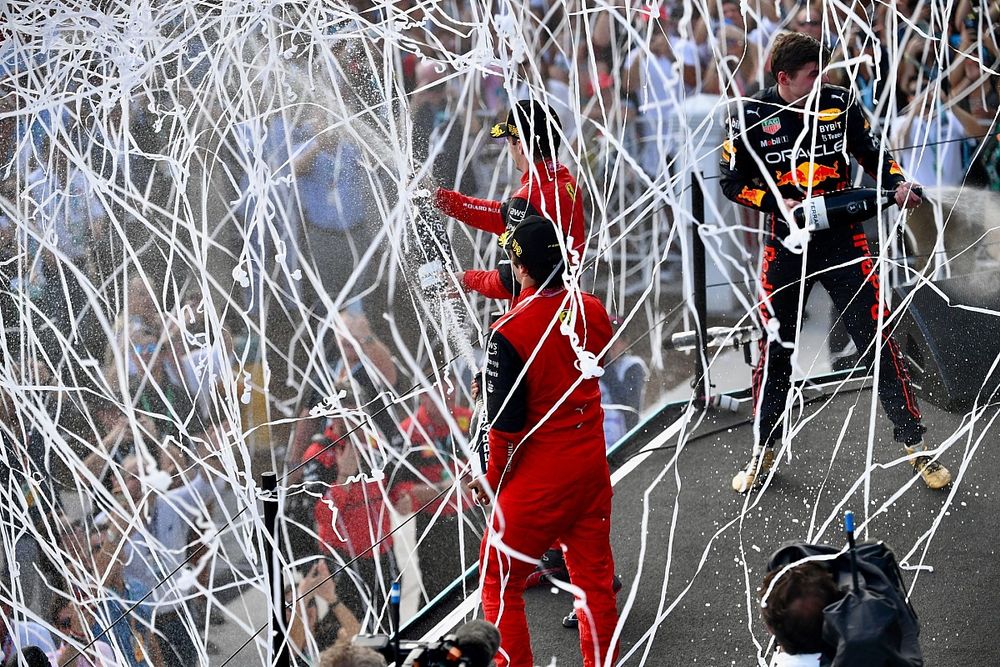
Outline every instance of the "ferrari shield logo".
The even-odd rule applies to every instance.
[[[763,121],[761,126],[763,131],[769,135],[773,135],[777,133],[781,128],[780,119],[774,118]]]

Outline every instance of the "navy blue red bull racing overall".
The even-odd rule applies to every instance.
[[[895,439],[909,446],[921,441],[924,428],[903,355],[885,327],[880,331],[878,323],[880,313],[887,322],[890,313],[879,295],[879,276],[861,224],[839,224],[833,219],[829,229],[811,232],[805,253],[793,250],[782,243],[791,229],[780,213],[779,198],[798,200],[851,187],[851,156],[885,189],[895,189],[906,180],[901,169],[872,134],[867,120],[847,89],[824,84],[819,93],[818,103],[808,108],[794,108],[780,98],[776,86],[761,91],[731,113],[728,138],[723,147],[721,165],[723,193],[733,201],[768,214],[760,282],[759,316],[764,327],[774,318],[778,322],[777,337],[764,336],[753,378],[755,415],[759,417],[760,444],[771,446],[782,438],[782,424],[792,369],[791,358],[795,346],[800,290],[804,289],[803,305],[816,281],[826,287],[860,353],[876,344],[885,346],[881,353],[878,392],[881,403],[895,426]]]

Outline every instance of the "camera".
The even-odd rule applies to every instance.
[[[387,635],[358,635],[351,642],[355,645],[372,649],[379,653],[390,663],[394,661],[403,667],[490,667],[501,643],[499,632],[495,626],[485,621],[477,619],[464,624],[453,634],[447,635],[436,641],[423,642],[407,641],[399,641],[399,653],[397,658],[391,637]]]

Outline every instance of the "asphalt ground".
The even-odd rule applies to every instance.
[[[941,458],[956,479],[951,488],[935,492],[924,487],[906,460],[893,464],[904,453],[892,440],[891,425],[879,406],[874,423],[869,499],[866,505],[864,481],[873,393],[856,387],[809,402],[801,412],[804,423],[792,442],[792,460],[782,457],[765,491],[743,497],[730,490],[731,476],[745,463],[753,435],[745,414],[711,413],[685,437],[682,447],[654,451],[616,484],[612,534],[617,570],[626,583],[620,597],[622,665],[754,665],[770,642],[760,620],[754,596],[768,556],[786,541],[810,540],[840,546],[846,542],[840,527],[843,510],[854,510],[859,527],[858,538],[884,541],[896,552],[921,623],[921,639],[926,665],[997,666],[1000,662],[994,613],[1000,603],[1000,565],[996,557],[996,540],[1000,532],[995,475],[1000,469],[996,440],[999,407],[989,407],[970,429],[968,419],[922,404],[930,447],[951,439]],[[577,632],[562,627],[561,620],[573,607],[570,596],[541,586],[525,594],[536,664],[580,665]],[[631,449],[612,457],[614,470],[676,418],[676,411],[667,410],[632,438]]]

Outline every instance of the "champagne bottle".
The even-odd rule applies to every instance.
[[[809,231],[817,231],[829,229],[832,223],[845,226],[866,220],[874,216],[880,208],[887,208],[895,203],[895,190],[879,190],[872,188],[850,188],[808,198],[801,205],[793,211],[795,221],[800,225],[804,224]],[[922,190],[915,185],[913,189],[915,194],[922,196]]]

